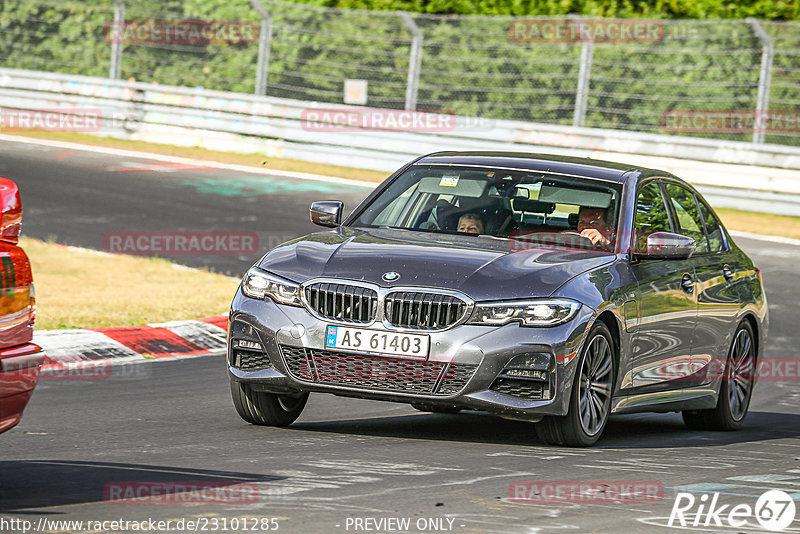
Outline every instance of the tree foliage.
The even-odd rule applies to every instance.
[[[762,52],[761,42],[743,17],[760,17],[775,46],[770,109],[800,109],[800,23],[779,22],[775,19],[800,20],[800,1],[754,0],[733,3],[728,0],[349,0],[314,0],[292,3],[262,0],[273,20],[268,76],[268,95],[327,103],[342,103],[344,79],[368,80],[369,106],[404,108],[412,37],[396,10],[410,10],[424,37],[418,100],[418,108],[451,111],[461,115],[572,125],[582,43],[525,43],[509,39],[510,18],[575,13],[587,16],[654,18],[664,20],[664,38],[654,43],[598,43],[594,44],[585,126],[663,132],[662,113],[672,110],[750,110],[755,109]],[[112,46],[105,30],[113,20],[112,0],[11,0],[0,3],[0,66],[108,77]],[[259,43],[190,45],[155,43],[123,45],[122,78],[152,83],[250,93],[254,92]],[[177,20],[260,21],[248,0],[127,0],[127,21]],[[769,134],[766,141],[800,145],[800,135],[794,132]],[[712,134],[708,136],[749,141],[750,134]],[[364,11],[335,11],[319,7],[357,8]],[[434,12],[478,16],[435,16]]]

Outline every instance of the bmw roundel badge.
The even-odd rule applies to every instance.
[[[400,278],[400,274],[396,272],[392,271],[393,272],[388,272],[383,274],[382,277],[383,280],[388,282],[392,282],[397,280]]]

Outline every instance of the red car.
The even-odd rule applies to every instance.
[[[9,430],[18,423],[38,381],[40,367],[45,359],[43,350],[32,342],[36,309],[32,274],[29,259],[24,251],[18,244],[22,218],[22,207],[18,186],[11,180],[0,177],[0,210],[2,214],[0,221],[0,433]]]

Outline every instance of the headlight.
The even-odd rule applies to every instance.
[[[563,299],[553,300],[532,300],[476,303],[475,309],[468,324],[487,325],[503,325],[513,322],[518,322],[525,326],[547,327],[562,324],[572,319],[580,308],[581,303]]]
[[[295,306],[301,306],[299,285],[294,283],[267,273],[256,268],[252,268],[244,275],[241,285],[243,293],[249,297],[257,299],[263,299],[268,296],[278,303]]]

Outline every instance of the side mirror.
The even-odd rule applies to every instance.
[[[344,205],[343,201],[318,201],[312,203],[310,207],[310,218],[312,222],[318,225],[326,227],[336,227],[340,225],[341,221],[341,217]]]
[[[0,220],[0,241],[17,244],[21,228],[22,216],[22,207],[19,190],[15,182],[9,179],[4,178],[0,178],[0,213],[2,214]]]
[[[647,237],[645,253],[637,253],[636,257],[640,259],[687,259],[691,257],[696,248],[696,243],[694,239],[684,235],[668,232],[654,232]]]

